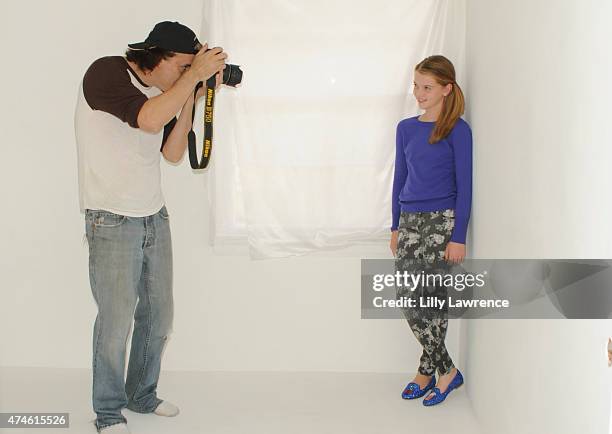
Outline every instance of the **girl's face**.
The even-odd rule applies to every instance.
[[[420,108],[426,111],[439,105],[441,106],[444,97],[450,93],[452,89],[452,84],[450,84],[443,86],[438,83],[433,76],[415,71],[413,93],[418,103]]]

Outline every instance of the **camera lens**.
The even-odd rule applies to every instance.
[[[234,87],[239,84],[240,84],[242,80],[243,72],[241,71],[239,66],[231,64],[226,64],[226,68],[224,70],[222,83],[228,86]]]

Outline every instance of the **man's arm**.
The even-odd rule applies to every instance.
[[[141,107],[138,116],[138,127],[143,130],[155,134],[161,131],[166,124],[172,119],[185,103],[194,90],[196,85],[200,81],[205,81],[211,76],[224,68],[224,61],[228,54],[222,52],[222,49],[217,47],[207,51],[207,45],[204,45],[200,51],[195,55],[190,68],[182,74],[172,87],[160,95],[148,99],[146,103]]]
[[[174,163],[179,162],[182,158],[188,144],[188,134],[191,128],[192,122],[192,113],[194,102],[193,90],[190,96],[184,104],[178,119],[162,148],[162,154],[167,161]],[[197,99],[203,96],[206,90],[206,84],[197,91]],[[216,75],[216,89],[220,86],[222,79],[221,72]]]
[[[187,136],[191,126],[191,116],[194,103],[194,96],[192,94],[184,104],[178,119],[162,148],[162,154],[167,161],[174,163],[180,162],[187,146]]]
[[[196,85],[200,79],[188,70],[182,75],[172,87],[160,95],[150,98],[141,108],[138,115],[138,125],[140,129],[155,134],[161,131],[166,124],[171,120],[185,103],[190,94],[192,94]]]

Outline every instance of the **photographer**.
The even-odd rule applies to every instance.
[[[180,23],[165,21],[157,24],[144,42],[129,45],[125,56],[108,56],[95,60],[85,73],[79,92],[75,115],[75,128],[78,156],[80,209],[85,213],[86,233],[89,246],[89,274],[91,288],[98,310],[93,332],[93,407],[96,414],[96,429],[105,433],[128,433],[127,422],[121,411],[124,407],[137,412],[171,416],[178,414],[178,408],[169,402],[159,399],[156,392],[163,348],[171,331],[173,315],[172,276],[172,256],[169,218],[161,188],[160,153],[170,162],[179,162],[186,149],[196,84],[216,74],[219,85],[227,56],[220,47],[209,50],[199,43],[194,32]],[[134,325],[127,377],[124,382],[126,344],[133,319]],[[196,98],[204,94],[206,88],[200,88]]]

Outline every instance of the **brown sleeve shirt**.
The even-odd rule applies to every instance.
[[[94,110],[100,110],[108,113],[127,123],[134,128],[139,128],[137,120],[139,111],[148,99],[146,95],[133,85],[128,70],[129,70],[142,86],[149,87],[143,83],[124,57],[118,56],[107,56],[94,61],[85,74],[83,81],[83,92],[88,105]],[[175,116],[164,128],[162,143],[162,149],[177,120]]]
[[[152,215],[159,211],[165,202],[161,186],[160,147],[168,139],[177,118],[172,119],[162,131],[154,133],[138,128],[138,114],[147,100],[160,95],[162,91],[154,86],[147,86],[130,67],[126,58],[119,56],[110,56],[98,59],[88,68],[79,87],[75,115],[75,132],[79,169],[79,198],[81,210],[92,209],[106,210],[121,215],[139,217]]]

